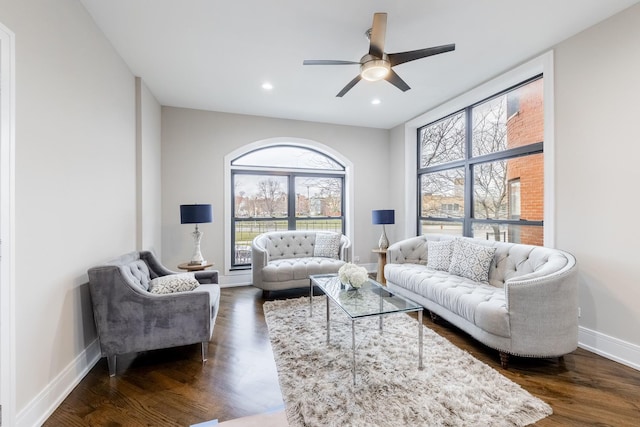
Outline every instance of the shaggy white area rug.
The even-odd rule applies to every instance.
[[[264,310],[286,408],[288,422],[292,426],[520,426],[533,423],[551,414],[551,407],[499,373],[424,326],[423,356],[424,370],[418,370],[418,321],[406,314],[396,314],[385,317],[383,334],[378,331],[378,318],[356,320],[357,361],[357,384],[352,383],[351,323],[346,315],[332,304],[331,343],[326,344],[325,297],[314,297],[314,315],[310,319],[308,298],[264,302]]]

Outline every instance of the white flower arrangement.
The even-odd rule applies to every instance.
[[[338,271],[338,276],[341,282],[350,285],[354,288],[360,288],[368,279],[368,274],[367,270],[363,267],[352,263],[345,263]]]

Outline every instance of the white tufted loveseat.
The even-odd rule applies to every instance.
[[[577,349],[578,335],[578,293],[576,260],[572,255],[564,251],[543,247],[457,237],[475,244],[496,248],[489,269],[487,283],[481,283],[447,272],[427,267],[429,241],[452,240],[455,236],[439,235],[423,235],[398,242],[388,247],[387,260],[384,272],[388,288],[421,304],[430,311],[434,320],[440,316],[486,345],[499,351],[502,367],[507,367],[509,355],[529,357],[560,357]]]
[[[309,287],[309,276],[315,274],[337,273],[338,269],[347,262],[351,242],[347,236],[335,233],[298,230],[289,230],[263,233],[255,238],[252,243],[252,265],[253,285],[263,290],[263,294],[266,298],[269,292],[273,291],[305,287]],[[331,235],[335,236],[337,242],[334,253],[329,256],[317,256],[316,239],[318,234],[323,234],[323,238]],[[330,255],[326,253],[322,255]]]

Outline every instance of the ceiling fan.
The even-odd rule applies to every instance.
[[[369,53],[361,57],[360,62],[336,60],[304,60],[302,65],[349,65],[356,64],[360,65],[360,73],[343,88],[336,96],[341,98],[362,79],[370,81],[386,80],[404,92],[410,89],[409,85],[391,68],[397,65],[423,58],[455,50],[455,44],[451,44],[410,51],[405,52],[388,54],[384,52],[387,18],[387,13],[375,13],[372,27],[365,33],[370,41]]]

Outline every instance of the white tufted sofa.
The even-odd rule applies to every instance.
[[[296,230],[263,233],[255,238],[252,243],[252,265],[253,285],[263,290],[266,298],[270,291],[298,288],[309,286],[309,276],[315,274],[337,273],[338,269],[347,262],[351,241],[344,235],[340,235],[340,244],[335,258],[314,256],[316,235],[321,232]]]
[[[489,270],[489,284],[483,284],[448,272],[427,268],[428,250],[427,241],[453,239],[453,235],[424,235],[397,242],[388,248],[387,261],[384,272],[388,288],[421,304],[430,311],[434,320],[440,316],[488,346],[499,351],[502,367],[507,367],[509,355],[529,357],[560,357],[577,349],[578,325],[578,297],[577,270],[575,258],[567,252],[543,247],[466,238],[461,238],[477,244],[496,247],[496,251]]]

